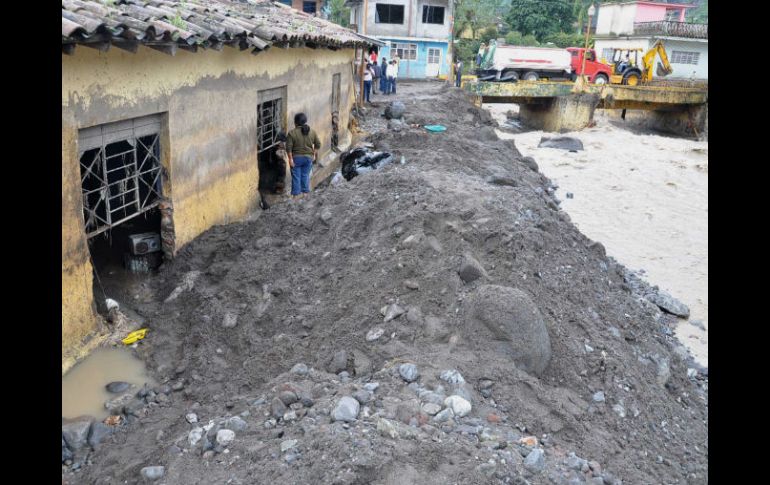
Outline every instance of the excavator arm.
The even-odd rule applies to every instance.
[[[651,81],[653,78],[653,66],[656,55],[660,56],[661,62],[657,67],[657,71],[656,74],[661,77],[665,77],[673,72],[673,69],[668,59],[663,42],[659,39],[654,46],[643,55],[643,81]]]

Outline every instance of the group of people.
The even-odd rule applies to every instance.
[[[386,58],[382,58],[380,63],[377,62],[377,52],[372,52],[366,64],[364,71],[364,101],[370,103],[370,95],[380,93],[385,95],[396,94],[396,86],[398,75],[398,59],[394,58],[389,63]]]

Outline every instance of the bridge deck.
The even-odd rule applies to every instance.
[[[608,85],[587,85],[584,93],[599,94],[599,103],[597,108],[608,109],[663,109],[705,104],[708,100],[708,91],[704,88],[693,88],[669,86],[632,86]],[[481,82],[469,83],[464,86],[465,90],[481,98],[484,103],[511,103],[538,104],[547,103],[553,98],[572,95],[575,84],[571,82],[548,82],[538,81],[534,82],[520,81],[515,83],[505,82]]]

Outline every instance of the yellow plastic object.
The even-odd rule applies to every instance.
[[[121,342],[126,345],[130,345],[140,340],[144,339],[148,330],[149,329],[145,328],[129,333]]]

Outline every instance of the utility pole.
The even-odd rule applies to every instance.
[[[454,50],[454,19],[456,8],[456,0],[450,0],[451,9],[450,22],[450,42],[449,47],[447,50],[447,57],[450,64],[449,75],[447,81],[452,86],[455,75],[455,59],[453,58]]]
[[[592,18],[595,12],[595,8],[593,4],[591,4],[588,9],[588,23],[586,29],[585,39],[585,43],[582,60],[581,73],[575,87],[578,90],[584,90],[585,86],[587,85],[588,81],[585,75],[585,66],[588,48],[589,40],[590,29],[592,24]]]
[[[361,48],[362,52],[361,59],[361,64],[359,70],[360,86],[359,95],[359,106],[364,107],[364,68],[366,56],[366,50],[363,44]],[[359,27],[359,31],[364,35],[366,35],[367,12],[368,10],[368,0],[364,0],[363,11],[361,17],[361,24]]]

